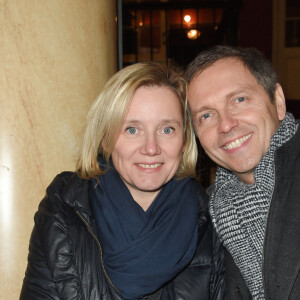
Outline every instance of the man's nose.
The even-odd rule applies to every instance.
[[[152,156],[160,154],[159,138],[154,134],[147,134],[145,137],[143,146],[142,147],[141,152],[144,154]]]
[[[224,113],[220,113],[218,117],[219,117],[218,124],[218,132],[221,133],[229,133],[232,129],[238,125],[238,122],[235,116],[227,112],[222,112]]]

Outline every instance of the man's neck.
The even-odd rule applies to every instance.
[[[243,173],[239,173],[233,172],[233,174],[235,174],[243,183],[248,184],[254,184],[255,182],[254,174],[254,170],[252,171],[251,171]]]

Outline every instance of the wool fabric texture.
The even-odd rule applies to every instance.
[[[113,284],[117,287],[125,299],[137,299],[153,293],[177,275],[191,261],[196,249],[198,228],[197,224],[198,212],[197,183],[189,178],[178,180],[173,179],[163,187],[148,209],[144,211],[133,199],[128,189],[114,168],[110,168],[107,173],[99,177],[99,181],[93,180],[91,188],[91,201],[99,238],[103,251],[103,260],[106,271]]]
[[[298,127],[292,114],[287,113],[280,126],[271,139],[270,146],[268,150],[256,168],[254,174],[255,184],[246,184],[240,181],[238,177],[231,172],[221,167],[217,169],[215,184],[215,188],[210,200],[210,213],[212,217],[212,221],[220,238],[227,249],[231,254],[236,264],[240,270],[251,293],[254,300],[264,300],[264,294],[262,274],[262,268],[263,246],[268,212],[272,197],[275,181],[275,166],[274,159],[276,150],[291,138],[296,132]]]

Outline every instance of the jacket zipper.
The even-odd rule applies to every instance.
[[[93,237],[96,242],[98,246],[100,251],[100,255],[101,265],[103,272],[105,276],[111,285],[120,296],[121,296],[121,294],[119,290],[113,283],[109,277],[105,269],[103,261],[103,254],[102,247],[97,237],[92,230],[89,224],[88,223],[80,213],[80,212],[76,210],[76,213],[79,217],[82,220],[91,236]]]
[[[263,246],[262,261],[262,277],[264,293],[265,299],[267,300],[266,295],[265,279],[264,276],[264,266],[265,250],[266,236],[268,221],[269,214],[274,194],[276,182],[276,174],[275,170],[276,168],[274,165],[274,184],[272,194],[271,200],[267,215],[266,219],[265,230]]]

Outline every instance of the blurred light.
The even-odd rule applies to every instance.
[[[195,29],[192,29],[187,32],[187,37],[190,39],[194,40],[198,38],[201,34],[199,30]]]
[[[189,23],[191,20],[191,16],[189,15],[185,15],[184,17],[184,21],[187,23]]]

